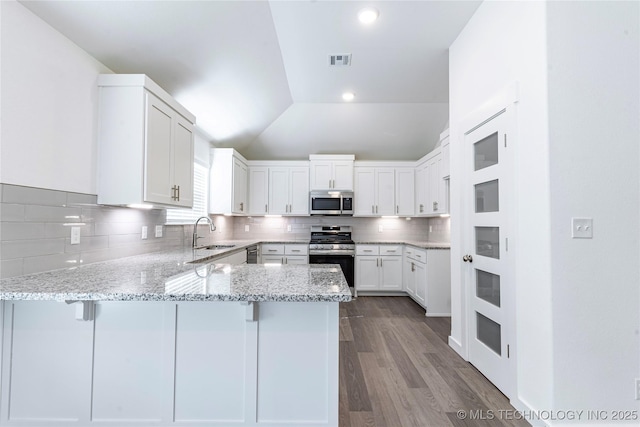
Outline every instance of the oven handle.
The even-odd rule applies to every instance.
[[[328,250],[324,251],[318,250],[312,250],[314,251],[309,251],[309,256],[316,255],[326,255],[333,256],[331,255],[339,256],[343,256],[345,255],[355,257],[355,252],[353,251],[344,251]]]

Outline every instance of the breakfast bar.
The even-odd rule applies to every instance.
[[[253,426],[338,426],[338,304],[352,299],[342,270],[334,265],[233,265],[202,261],[190,250],[179,249],[0,280],[0,356],[0,425],[43,426],[141,425],[152,426],[232,425]]]

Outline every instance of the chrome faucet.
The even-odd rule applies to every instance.
[[[200,220],[205,219],[209,224],[210,228],[210,232],[216,231],[216,227],[208,216],[203,216],[199,218],[195,221],[194,227],[192,244],[192,248],[196,248],[197,246],[197,240],[203,237],[199,237],[197,234],[197,227]]]

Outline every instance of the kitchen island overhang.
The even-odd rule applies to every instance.
[[[338,426],[339,302],[350,301],[351,295],[341,270],[333,265],[241,265],[173,263],[172,267],[149,259],[172,256],[156,254],[51,272],[0,281],[1,317],[3,335],[1,349],[0,425],[48,426],[53,425],[175,426],[200,425]],[[107,271],[120,272],[121,282],[108,275]],[[80,287],[78,282],[82,276],[89,278]]]

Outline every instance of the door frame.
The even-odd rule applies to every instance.
[[[509,256],[505,274],[512,284],[504,297],[508,322],[505,326],[505,335],[510,347],[508,360],[509,382],[504,393],[511,400],[517,400],[517,355],[516,300],[517,286],[515,282],[516,274],[517,228],[517,191],[515,191],[515,165],[517,158],[517,145],[518,127],[517,123],[518,83],[513,82],[487,100],[458,122],[456,140],[459,144],[464,144],[466,135],[499,116],[506,116],[509,149],[506,151],[511,181],[508,190],[509,197],[505,202]],[[472,319],[470,309],[473,292],[472,285],[472,270],[461,259],[462,254],[472,252],[469,246],[469,239],[465,236],[468,231],[463,229],[458,241],[451,243],[459,245],[460,251],[454,251],[461,255],[452,260],[452,269],[459,269],[460,284],[461,342],[457,343],[450,339],[450,344],[465,360],[469,362],[469,344],[472,337],[471,325]],[[466,226],[466,218],[469,200],[463,199],[459,220],[462,227]],[[462,185],[467,182],[467,171],[460,168],[462,175],[459,181],[462,196],[467,196]]]

